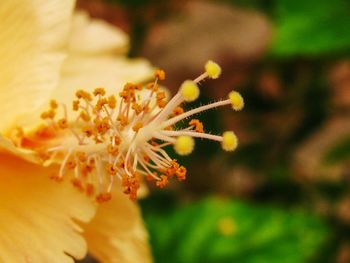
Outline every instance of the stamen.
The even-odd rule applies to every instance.
[[[133,200],[137,198],[137,192],[140,186],[140,176],[144,176],[158,187],[162,188],[169,184],[174,178],[180,181],[185,180],[187,171],[185,167],[179,165],[176,160],[171,158],[164,147],[172,145],[178,155],[189,155],[194,149],[195,143],[193,138],[201,138],[219,142],[224,150],[233,151],[237,146],[237,136],[232,132],[226,132],[221,136],[204,133],[204,124],[196,118],[189,121],[187,126],[177,130],[177,123],[195,114],[214,108],[230,104],[235,111],[243,109],[244,103],[242,96],[236,91],[231,92],[226,99],[185,111],[181,104],[196,100],[200,94],[199,83],[207,78],[217,79],[221,73],[221,68],[214,62],[208,61],[205,66],[205,72],[193,80],[188,80],[183,83],[174,97],[167,102],[165,92],[160,89],[158,82],[165,79],[165,72],[161,70],[156,70],[154,81],[144,85],[131,83],[126,83],[121,91],[109,95],[103,87],[96,88],[92,93],[84,90],[79,90],[75,93],[76,99],[72,101],[73,116],[68,116],[66,105],[60,104],[53,100],[49,104],[49,109],[41,114],[41,118],[45,121],[45,125],[32,134],[19,133],[14,140],[22,146],[36,150],[43,160],[61,160],[61,165],[57,175],[52,178],[60,182],[64,177],[70,177],[72,184],[80,191],[84,192],[87,196],[94,197],[97,202],[104,202],[110,200],[115,181],[119,178],[124,192]],[[142,91],[146,91],[147,95],[143,96]]]

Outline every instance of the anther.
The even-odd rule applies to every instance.
[[[199,89],[196,83],[190,80],[186,80],[181,86],[180,88],[180,92],[186,102],[191,102],[197,99],[200,93]]]
[[[216,79],[220,76],[221,72],[221,67],[216,63],[211,60],[209,60],[205,65],[205,70],[209,78]]]

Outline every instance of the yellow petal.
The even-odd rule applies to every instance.
[[[79,11],[74,14],[72,24],[72,28],[69,41],[69,46],[70,52],[88,55],[97,54],[107,53],[120,54],[125,54],[128,50],[129,46],[129,42],[128,37],[125,33],[118,28],[113,26],[102,20],[90,18],[86,12]]]
[[[75,91],[82,88],[88,91],[92,91],[97,87],[104,87],[108,94],[115,94],[122,89],[126,82],[140,82],[152,79],[154,70],[146,60],[140,59],[132,59],[110,56],[71,56],[64,62],[60,86],[51,96],[61,102],[67,103],[71,108],[71,103],[74,98]]]
[[[0,131],[12,124],[18,115],[25,114],[41,105],[49,96],[51,91],[57,84],[59,76],[59,69],[64,56],[59,50],[65,42],[68,33],[70,17],[73,6],[73,0],[0,0],[0,67],[1,71],[0,78],[0,110],[1,114]]]
[[[126,195],[122,193],[118,187],[115,189],[111,201],[104,203],[98,207],[96,215],[92,221],[86,226],[84,235],[88,243],[89,250],[92,255],[102,262],[109,263],[138,263],[140,262],[145,263],[152,262],[152,260],[148,244],[148,237],[144,227],[138,207],[135,203],[128,199]]]
[[[80,233],[81,229],[75,220],[85,222],[89,221],[95,212],[95,208],[90,201],[67,182],[57,183],[50,180],[48,175],[55,170],[41,167],[27,162],[12,155],[0,154],[0,251],[0,262],[73,262],[72,257],[81,258],[86,254],[86,243]]]
[[[0,135],[0,155],[3,154],[10,154],[15,155],[15,156],[34,163],[40,163],[41,161],[37,154],[34,151],[27,149],[17,147],[8,139]]]

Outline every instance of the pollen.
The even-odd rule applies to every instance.
[[[198,86],[195,82],[190,80],[187,80],[181,85],[180,90],[181,94],[186,102],[191,102],[197,99],[200,93],[199,87]]]
[[[234,151],[236,148],[238,144],[238,140],[234,132],[230,131],[227,131],[223,133],[222,146],[222,148],[226,151]]]
[[[176,141],[174,146],[174,150],[180,155],[189,155],[193,151],[195,143],[194,144],[194,140],[192,137],[185,135],[181,135],[183,136],[179,136]]]
[[[231,91],[229,94],[229,98],[231,102],[232,107],[235,111],[239,111],[243,109],[244,105],[244,101],[242,96],[236,91]]]
[[[196,100],[200,93],[200,83],[207,78],[218,78],[221,72],[220,66],[209,60],[203,72],[196,78],[184,82],[172,98],[168,99],[159,82],[165,79],[165,73],[162,69],[155,72],[153,81],[148,83],[127,83],[122,87],[113,91],[98,87],[91,91],[81,89],[77,91],[71,106],[74,111],[68,111],[65,104],[53,100],[49,102],[48,109],[41,114],[43,123],[35,132],[28,134],[23,130],[17,134],[13,141],[20,146],[36,150],[43,163],[60,163],[59,169],[51,178],[59,183],[67,177],[74,187],[99,203],[108,201],[112,198],[112,190],[117,187],[133,200],[137,199],[138,191],[145,177],[149,183],[161,188],[167,187],[173,180],[184,181],[188,175],[187,169],[170,156],[167,146],[172,146],[178,155],[188,155],[193,152],[196,138],[216,141],[225,151],[233,151],[237,146],[237,136],[232,132],[225,132],[222,136],[206,133],[205,124],[193,116],[208,110],[231,105],[235,111],[242,109],[244,104],[243,99],[239,93],[234,91],[229,94],[228,98],[187,110],[184,104]]]
[[[221,74],[221,67],[216,63],[211,60],[209,60],[205,65],[205,70],[210,79],[218,79]]]

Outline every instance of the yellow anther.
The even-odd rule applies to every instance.
[[[178,137],[174,145],[174,149],[178,155],[187,155],[191,153],[193,151],[194,147],[194,140],[192,137],[184,135]]]
[[[222,147],[225,151],[234,151],[236,148],[238,144],[238,140],[236,135],[231,131],[227,131],[223,133]]]
[[[228,96],[231,102],[232,107],[235,111],[239,111],[239,110],[243,109],[244,105],[244,101],[242,96],[238,92],[234,91],[231,91]]]
[[[160,80],[164,80],[165,78],[165,71],[158,69],[160,70],[156,70],[155,74],[154,72],[155,77],[159,79]]]
[[[221,67],[216,63],[211,60],[209,60],[205,65],[205,70],[209,77],[209,78],[216,79],[220,76],[221,72]]]
[[[186,102],[191,102],[197,99],[200,93],[199,89],[196,83],[190,80],[186,80],[181,86],[180,88],[180,92]]]
[[[100,95],[103,96],[105,95],[105,89],[101,87],[98,88],[97,88],[93,91],[93,95],[96,96]]]

